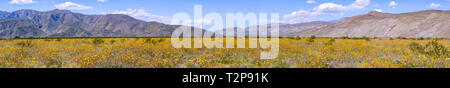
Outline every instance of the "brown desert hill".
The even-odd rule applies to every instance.
[[[397,14],[382,13],[374,11],[370,12],[367,14],[351,17],[345,20],[335,24],[329,25],[323,28],[317,29],[311,34],[321,37],[374,37],[402,37],[415,38],[422,37],[445,38],[450,38],[450,11],[432,10],[425,10],[425,11]],[[308,34],[303,33],[304,36]]]
[[[280,24],[279,28],[280,32],[280,36],[283,37],[294,37],[298,36],[303,37],[310,37],[312,33],[316,33],[314,32],[318,30],[316,29],[320,29],[328,26],[329,25],[333,24],[332,22],[320,21],[314,21],[312,22],[301,23],[293,24]]]
[[[318,21],[314,21],[312,22],[301,23],[293,24],[287,24],[279,23],[279,37],[292,37],[296,36],[309,37],[309,35],[307,36],[302,34],[313,32],[314,32],[318,29],[325,27],[331,24],[333,24],[332,22]],[[238,30],[245,30],[245,36],[248,37],[255,37],[259,36],[259,27],[263,26],[262,25],[258,25],[256,26],[252,26],[244,28],[235,27],[231,28],[227,28],[233,30],[234,36],[237,36],[238,34]],[[271,24],[267,24],[264,26],[267,26],[267,37],[270,37],[271,33],[270,34],[271,28]],[[228,29],[223,29],[218,31],[224,32],[224,35],[229,34],[231,34],[225,30],[227,30]],[[250,29],[250,27],[252,27],[256,29]],[[252,33],[256,33],[257,34],[252,34]]]
[[[427,10],[423,11],[413,12],[408,13],[394,14],[372,11],[367,14],[346,18],[343,20],[336,23],[332,22],[320,21],[292,24],[280,24],[279,29],[280,37],[297,37],[295,36],[306,37],[314,36],[321,37],[385,37],[383,38],[392,37],[397,37],[418,38],[422,37],[425,38],[429,37],[434,38],[450,38],[450,11],[432,10]],[[245,32],[258,31],[258,29],[254,30],[249,30],[249,28],[235,28],[234,31],[241,30],[245,30]],[[254,37],[256,36],[251,36],[247,33],[245,34],[250,37]],[[270,25],[268,25],[268,26],[270,30]]]

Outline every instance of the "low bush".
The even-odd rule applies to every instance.
[[[27,41],[22,41],[17,43],[16,45],[20,46],[21,47],[31,47],[32,45],[32,40],[25,40]]]
[[[332,38],[326,43],[324,44],[327,45],[334,45],[332,44],[336,41],[334,40],[336,39]]]
[[[311,43],[313,43],[315,38],[316,38],[314,35],[310,37],[307,41]]]
[[[103,44],[104,42],[104,40],[96,38],[97,39],[92,40],[92,43],[95,45]]]
[[[434,41],[429,42],[424,46],[423,46],[418,43],[414,42],[410,44],[409,45],[409,49],[413,51],[414,52],[415,52],[419,53],[424,54],[431,57],[449,57],[449,52],[447,48],[441,44],[438,43],[437,40],[432,40]]]

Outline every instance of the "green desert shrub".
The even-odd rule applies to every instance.
[[[113,44],[117,41],[115,40],[110,40],[109,43],[111,44]]]
[[[367,41],[370,41],[370,38],[365,36],[364,36],[361,38]]]
[[[57,38],[56,41],[60,42],[61,40],[62,42],[62,38]]]
[[[424,46],[420,45],[419,43],[413,42],[409,44],[409,49],[414,52],[421,53],[425,52],[424,51]]]
[[[150,43],[154,45],[156,45],[158,43],[166,41],[164,39],[154,40],[150,38],[148,38],[143,41],[146,43]]]
[[[92,43],[95,45],[103,44],[104,42],[104,40],[96,38],[97,39],[92,40]]]
[[[422,37],[418,37],[420,38],[417,38],[417,40],[424,40],[426,39]]]
[[[297,36],[293,39],[297,40],[301,40],[301,37],[299,36]]]
[[[424,49],[425,53],[430,56],[434,56],[439,57],[447,56],[449,52],[448,52],[447,48],[443,45],[438,43],[437,40],[433,40],[435,41],[432,41],[427,44],[426,45]]]
[[[340,39],[351,39],[347,36],[342,36],[344,37],[340,37]]]
[[[312,36],[308,39],[308,43],[309,42],[311,43],[315,41],[313,40],[317,37],[313,35],[314,36]]]
[[[150,38],[148,38],[143,41],[146,43],[152,43],[153,40]]]
[[[32,40],[24,40],[26,41],[21,41],[15,44],[21,47],[31,47],[32,45]]]
[[[447,48],[443,45],[438,43],[437,40],[432,40],[434,41],[429,42],[424,46],[423,46],[418,43],[414,42],[410,44],[409,45],[410,50],[413,50],[411,51],[415,52],[419,53],[424,54],[431,57],[447,57],[449,56],[449,52]]]
[[[336,41],[334,40],[336,39],[332,38],[326,43],[324,44],[327,45],[334,45],[332,44]]]

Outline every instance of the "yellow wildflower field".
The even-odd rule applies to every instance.
[[[100,38],[96,39],[92,38],[75,38],[71,39],[22,39],[0,40],[0,68],[450,68],[450,59],[449,55],[434,57],[411,50],[409,45],[413,42],[424,45],[433,40],[392,39],[373,39],[369,40],[357,39],[340,39],[318,38],[313,41],[306,39],[281,38],[278,58],[266,60],[260,59],[260,49],[252,49],[248,48],[238,49],[234,48],[226,49],[209,49],[205,48],[193,49],[176,49],[172,47],[170,38]],[[448,49],[450,46],[450,40],[446,39],[442,39],[437,42]]]

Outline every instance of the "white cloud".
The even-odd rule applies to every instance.
[[[64,3],[63,3],[55,5],[56,8],[59,9],[76,10],[81,10],[92,9],[92,7],[82,5],[70,2],[66,2]]]
[[[99,2],[106,2],[108,0],[96,0]]]
[[[297,11],[290,14],[284,15],[285,22],[294,23],[312,21],[317,20],[315,17],[319,15],[336,15],[337,13],[341,13],[347,11],[364,9],[365,7],[370,5],[370,0],[356,0],[351,4],[346,6],[338,4],[332,3],[324,3],[317,6],[312,9],[312,11],[302,10]]]
[[[370,4],[370,0],[357,0],[354,2],[349,6],[348,5],[348,10],[361,9],[362,9],[369,5]]]
[[[152,14],[148,12],[144,9],[128,9],[120,11],[118,10],[114,11],[105,13],[105,12],[102,14],[122,14],[131,16],[137,19],[143,20],[146,21],[154,21],[164,23],[170,23],[170,17],[161,16]]]
[[[384,10],[382,9],[373,9],[373,11],[382,12]]]
[[[391,8],[395,8],[399,5],[394,1],[391,1],[389,4],[389,6],[393,7]]]
[[[438,3],[430,3],[430,5],[426,7],[431,8],[436,8],[440,7],[440,4]]]
[[[314,12],[321,14],[328,13],[337,13],[346,11],[355,10],[363,9],[364,8],[370,4],[370,0],[357,0],[351,4],[346,6],[333,3],[325,3],[321,4],[318,6],[314,8],[313,7]]]
[[[307,2],[305,3],[312,4],[317,2],[314,0],[307,0]]]
[[[304,22],[316,20],[315,17],[315,15],[318,13],[313,13],[309,11],[303,10],[298,10],[300,11],[293,12],[290,14],[284,15],[284,20],[285,18],[284,22],[287,23],[295,23]]]
[[[310,12],[305,10],[300,10],[298,11],[290,13],[292,14],[284,15],[285,17],[294,16],[305,16],[310,15]]]
[[[38,3],[36,1],[30,0],[11,0],[9,4],[29,4]]]
[[[395,1],[391,1],[389,4],[389,6],[397,6],[398,5]]]
[[[326,3],[322,4],[312,9],[315,11],[321,13],[334,13],[343,11],[347,9],[347,7],[342,5],[331,3]]]

